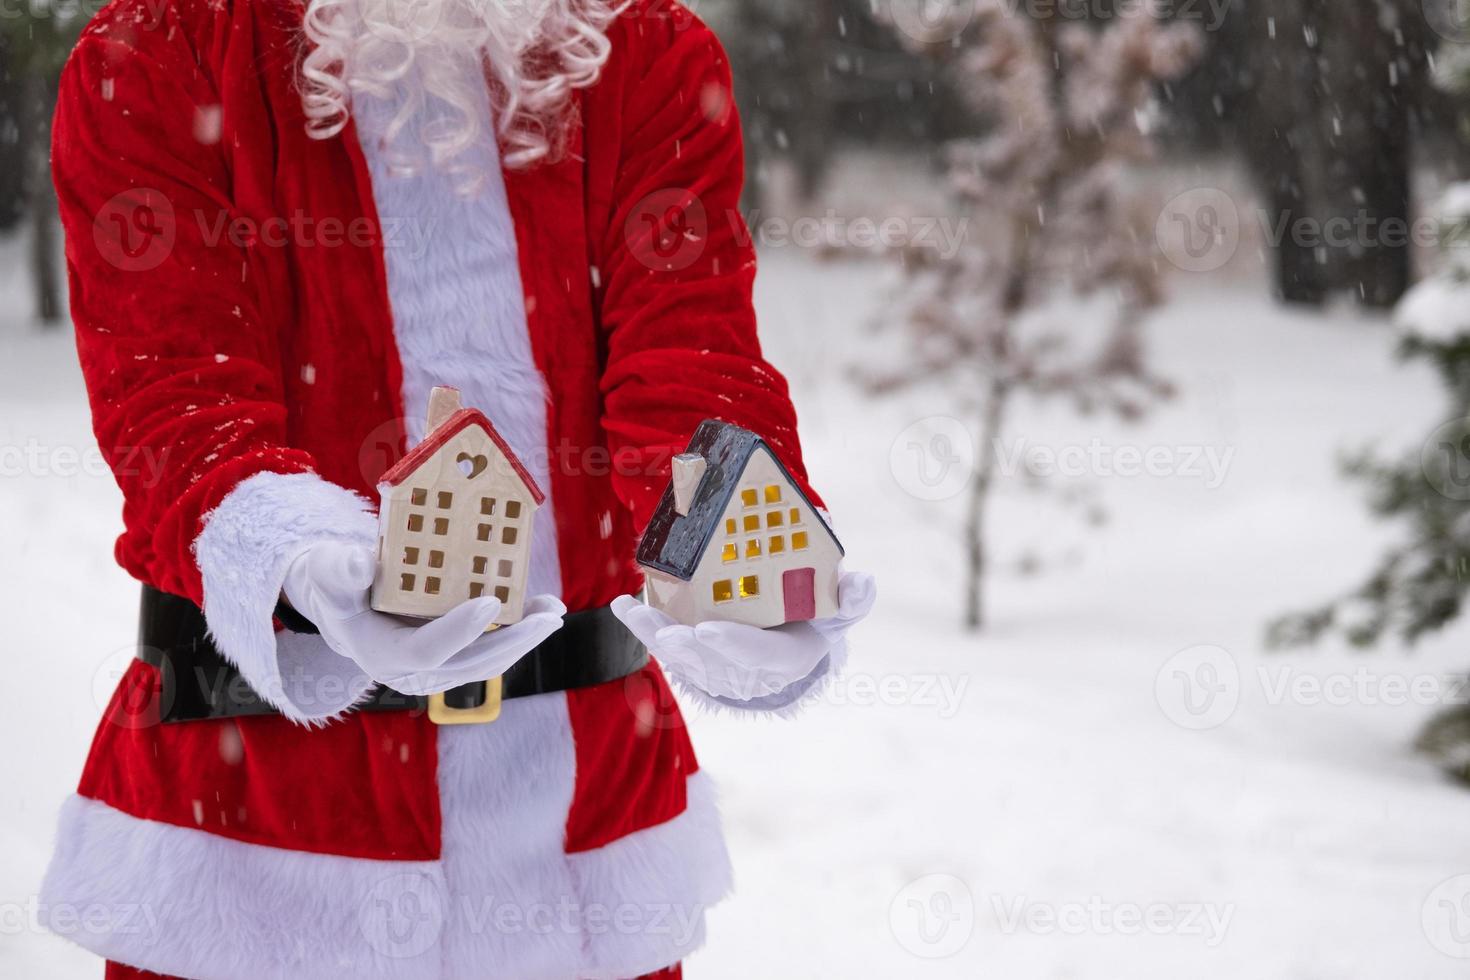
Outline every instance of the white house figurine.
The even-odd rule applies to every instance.
[[[645,571],[648,603],[689,626],[708,619],[739,622],[763,628],[836,614],[838,567],[844,552],[839,540],[770,448],[758,435],[729,423],[708,419],[700,424],[684,453],[674,457],[671,480],[639,545],[636,558]]]
[[[517,623],[522,616],[534,515],[546,497],[490,421],[479,410],[461,407],[458,389],[436,386],[430,396],[425,439],[382,476],[377,486],[380,494],[378,568],[371,595],[372,608],[384,612],[424,618],[438,617],[465,600],[489,594],[501,599],[502,608],[495,625]]]

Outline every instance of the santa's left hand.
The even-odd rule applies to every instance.
[[[876,597],[875,579],[867,573],[847,572],[839,580],[837,614],[829,618],[790,623],[765,629],[739,623],[709,621],[690,627],[626,594],[612,602],[612,610],[672,675],[720,699],[746,702],[776,694],[809,676],[844,639],[846,632],[870,612]]]

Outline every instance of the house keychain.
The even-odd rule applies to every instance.
[[[441,385],[430,392],[425,438],[380,478],[378,565],[370,596],[371,608],[381,612],[421,618],[436,618],[468,599],[493,594],[503,605],[490,629],[520,621],[525,597],[534,515],[546,498],[530,474],[487,417],[477,409],[462,407],[458,389]],[[490,720],[499,709],[500,678],[494,678],[472,692],[463,688],[430,698],[430,715],[437,723]]]
[[[688,626],[714,619],[764,627],[836,615],[838,567],[844,551],[835,534],[766,442],[751,431],[712,418],[699,424],[685,452],[673,458],[672,477],[639,545],[636,558],[645,571],[648,603]]]

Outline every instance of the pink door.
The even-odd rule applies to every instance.
[[[783,575],[784,614],[786,622],[805,621],[815,618],[814,568],[808,567],[788,570]]]

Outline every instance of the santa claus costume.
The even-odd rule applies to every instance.
[[[493,724],[436,726],[422,712],[357,710],[377,678],[321,635],[285,628],[273,614],[304,556],[330,546],[370,548],[377,526],[365,494],[414,439],[432,386],[453,385],[491,419],[542,489],[528,589],[583,612],[640,589],[633,546],[668,480],[669,461],[704,417],[726,418],[762,435],[809,495],[786,384],[758,349],[751,302],[755,255],[737,212],[743,155],[725,58],[710,31],[683,10],[652,0],[610,11],[593,0],[544,0],[514,14],[581,12],[560,35],[493,36],[532,82],[517,102],[506,66],[466,66],[421,45],[417,64],[394,61],[395,46],[419,26],[378,18],[388,40],[312,62],[336,30],[379,2],[273,0],[115,0],[88,26],[64,74],[53,147],[79,349],[99,439],[125,496],[118,562],[146,586],[201,608],[214,644],[272,713],[160,724],[160,672],[141,658],[125,674],[99,728],[76,795],[66,802],[42,898],[52,928],[112,961],[114,977],[154,973],[207,980],[284,980],[671,976],[704,936],[704,911],[731,888],[715,801],[655,657],[619,680],[506,700]],[[711,687],[690,693],[738,710],[786,711],[812,695],[845,655],[840,630],[830,630],[811,668],[754,692]],[[372,57],[387,65],[369,85],[342,82]]]

